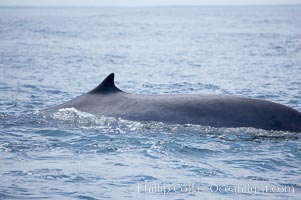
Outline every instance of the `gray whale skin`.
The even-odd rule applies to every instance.
[[[216,127],[250,127],[267,130],[272,130],[296,132],[301,132],[301,113],[287,106],[272,102],[263,100],[234,96],[210,95],[195,94],[155,95],[132,94],[124,92],[116,87],[114,83],[114,72],[104,79],[102,83],[92,90],[70,101],[54,107],[50,110],[73,107],[79,110],[99,116],[104,116],[115,117],[135,121],[155,121],[170,124],[192,124]]]

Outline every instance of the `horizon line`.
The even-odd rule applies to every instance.
[[[182,7],[189,6],[199,6],[197,7],[206,6],[300,6],[301,4],[301,3],[287,3],[271,4],[265,3],[267,4],[262,3],[264,4],[162,4],[154,5],[156,4],[140,5],[94,5],[76,5],[78,4],[71,5],[67,4],[63,5],[50,5],[52,4],[46,5],[33,5],[23,4],[18,5],[14,4],[3,4],[2,6],[0,2],[0,7],[179,7],[184,6]]]

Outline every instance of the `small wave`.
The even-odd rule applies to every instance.
[[[142,123],[125,120],[124,119],[111,117],[103,116],[98,117],[92,114],[80,111],[74,108],[63,108],[65,109],[60,109],[56,112],[50,115],[50,120],[60,121],[64,124],[67,125],[71,125],[80,126],[81,128],[96,129],[108,128],[117,130],[122,131],[133,131],[138,129],[142,127]]]

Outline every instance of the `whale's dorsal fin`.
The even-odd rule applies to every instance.
[[[118,92],[122,92],[122,90],[121,90],[115,86],[114,81],[114,73],[112,73],[106,77],[98,86],[89,92],[87,93],[109,93]]]

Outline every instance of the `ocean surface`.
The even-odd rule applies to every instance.
[[[195,7],[126,7],[122,8],[98,7],[73,8],[59,7],[0,7],[0,199],[179,199],[301,199],[301,134],[296,133],[267,131],[251,128],[216,128],[192,125],[169,125],[153,122],[135,122],[106,117],[98,117],[70,108],[47,114],[41,110],[67,101],[94,88],[111,72],[115,72],[117,86],[126,92],[149,94],[199,93],[237,95],[269,100],[287,105],[301,111],[301,6],[211,6]]]

